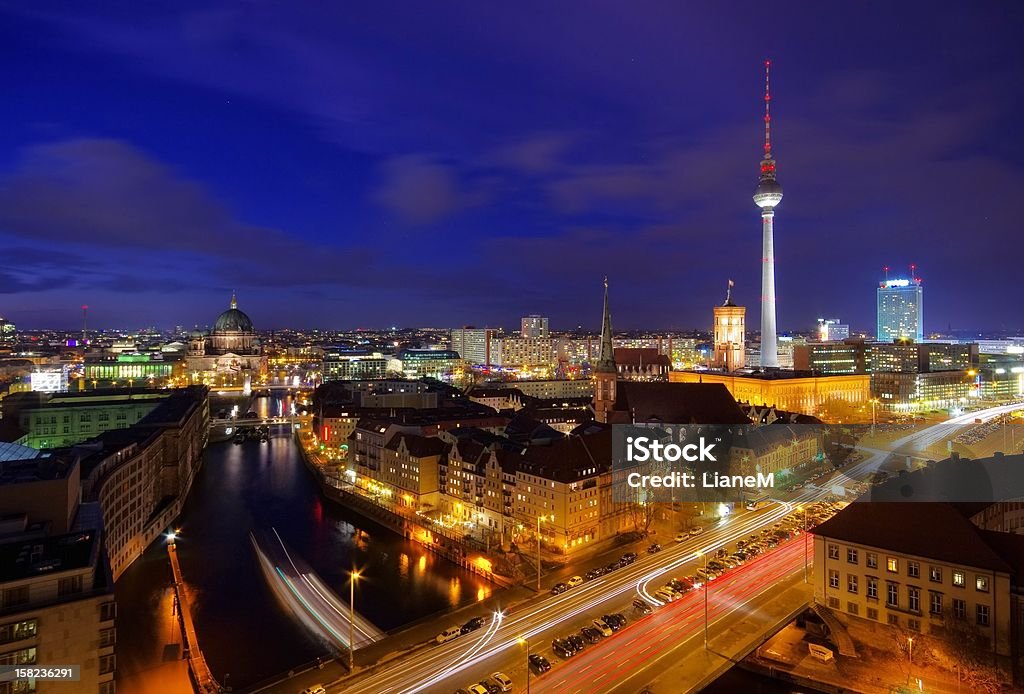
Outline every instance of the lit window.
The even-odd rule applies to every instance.
[[[898,559],[891,557],[887,557],[886,562],[888,572],[898,573]]]

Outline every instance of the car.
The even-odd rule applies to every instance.
[[[603,568],[599,567],[595,567],[588,571],[585,575],[587,580],[592,580],[601,577],[605,572]]]
[[[648,554],[653,554],[661,551],[662,548],[660,544],[656,543],[652,543],[647,549]]]
[[[654,592],[654,597],[666,603],[672,603],[680,597],[676,592],[664,587],[663,587]]]
[[[449,641],[462,635],[461,627],[456,626],[449,628],[437,635],[435,641],[439,644]]]
[[[609,637],[613,635],[613,630],[610,625],[605,622],[604,620],[599,618],[600,619],[594,619],[592,623],[597,630],[605,637]]]
[[[672,578],[667,582],[667,586],[678,593],[683,594],[692,588],[692,582],[685,580],[687,579],[681,580]]]
[[[717,561],[719,561],[728,569],[734,568],[738,566],[739,562],[733,558],[726,556]]]
[[[624,626],[625,622],[619,620],[620,615],[616,614],[605,614],[602,618],[615,633]]]
[[[696,526],[689,531],[689,536],[695,537],[703,533],[703,526]]]
[[[483,617],[479,617],[472,618],[462,625],[460,629],[462,634],[466,634],[481,628],[485,625],[486,621]]]
[[[491,675],[491,679],[500,686],[502,692],[511,692],[513,687],[513,682],[508,676],[501,672],[496,672]]]
[[[585,649],[586,642],[584,638],[578,634],[574,634],[567,636],[565,640],[569,642],[577,653]]]
[[[679,532],[681,533],[677,533],[674,539],[676,543],[686,541],[690,536],[686,533]]]
[[[300,694],[326,694],[326,687],[322,684],[316,684],[311,686],[304,689]]]
[[[721,559],[728,556],[728,550],[725,547],[719,548],[715,554],[715,558]]]
[[[630,564],[637,560],[637,554],[634,552],[628,552],[623,554],[620,560],[625,564]]]
[[[644,615],[649,615],[652,611],[652,607],[647,601],[637,598],[632,601],[632,606],[635,611],[639,612]]]
[[[551,587],[551,595],[558,595],[568,590],[569,590],[569,586],[564,582],[560,582]]]
[[[468,691],[472,694],[490,694],[488,688],[481,683],[476,683],[468,686]]]
[[[570,577],[566,583],[569,589],[574,588],[584,583],[583,577],[577,575]]]
[[[586,626],[580,629],[580,633],[585,640],[592,644],[599,642],[604,635],[594,627]]]
[[[747,540],[741,540],[737,542],[737,549],[740,550],[744,549],[748,544],[749,544]]]
[[[621,568],[621,564],[617,561],[609,564],[605,567],[604,571],[606,574],[614,571]]]
[[[537,675],[543,674],[551,670],[551,664],[544,656],[537,654],[530,654],[528,659],[530,669]]]
[[[503,690],[501,686],[489,679],[484,679],[479,682],[478,685],[484,687],[487,693],[488,694],[501,694]]]
[[[554,639],[551,644],[552,650],[556,655],[563,659],[567,659],[575,655],[576,651],[570,643],[561,639]]]
[[[614,613],[612,616],[618,620],[620,624],[620,627],[625,627],[627,623],[627,619],[623,613]]]

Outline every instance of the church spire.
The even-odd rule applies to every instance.
[[[604,279],[604,297],[601,340],[599,356],[594,371],[602,373],[616,373],[616,368],[614,357],[614,353],[612,327],[608,291],[608,280],[606,276]]]
[[[233,309],[237,309],[237,299],[235,290],[233,290],[230,304],[230,308]]]

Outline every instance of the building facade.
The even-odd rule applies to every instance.
[[[876,291],[877,324],[876,329],[876,339],[881,342],[889,342],[902,339],[910,339],[920,342],[923,338],[923,288],[921,279],[916,277],[909,279],[897,279],[881,281]]]

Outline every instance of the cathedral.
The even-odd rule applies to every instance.
[[[261,345],[248,315],[239,309],[236,296],[232,294],[230,305],[217,319],[212,330],[208,334],[198,330],[192,331],[189,340],[186,362],[189,376],[193,383],[201,382],[213,385],[250,385],[254,378],[266,371],[266,361],[262,354]]]

